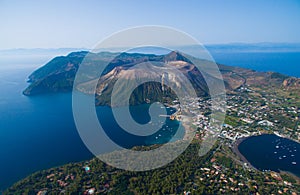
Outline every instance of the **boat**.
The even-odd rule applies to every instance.
[[[293,165],[296,165],[296,162],[292,162]]]

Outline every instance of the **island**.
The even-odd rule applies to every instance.
[[[227,110],[222,132],[218,133],[218,140],[212,149],[202,157],[196,155],[203,138],[210,130],[205,128],[209,124],[211,100],[208,95],[208,88],[201,72],[186,58],[178,52],[174,52],[164,55],[126,53],[118,54],[110,63],[111,55],[116,55],[107,51],[102,53],[92,54],[96,59],[108,64],[101,78],[96,80],[92,76],[90,80],[97,83],[97,92],[94,97],[96,106],[110,105],[109,97],[112,91],[112,86],[122,72],[127,71],[136,64],[146,61],[166,62],[175,66],[180,66],[180,71],[187,76],[196,90],[198,97],[189,100],[191,109],[201,109],[201,114],[194,118],[193,125],[197,127],[195,131],[195,136],[191,144],[184,153],[171,163],[164,167],[146,172],[131,172],[117,169],[102,162],[96,158],[86,161],[69,164],[47,170],[39,171],[18,182],[4,192],[4,194],[57,194],[61,193],[70,194],[128,194],[295,194],[300,194],[300,178],[286,171],[260,170],[250,164],[238,149],[239,144],[247,138],[263,134],[275,134],[299,142],[300,138],[300,126],[299,122],[300,108],[300,79],[273,72],[259,72],[252,70],[218,64],[226,89],[226,104]],[[81,62],[89,52],[71,52],[69,55],[55,58],[29,76],[29,87],[22,93],[29,96],[50,93],[72,91],[74,79]],[[151,103],[151,101],[162,101],[173,106],[177,104],[175,96],[170,89],[168,98],[158,95],[154,97],[153,92],[162,93],[162,85],[158,83],[147,83],[136,90],[131,99],[131,104]],[[136,146],[136,149],[149,149],[160,145]],[[94,91],[83,90],[85,82],[76,89],[88,94]],[[176,120],[180,120],[180,116],[171,116]],[[133,70],[137,74],[141,74],[137,70]],[[151,97],[149,101],[146,97]]]

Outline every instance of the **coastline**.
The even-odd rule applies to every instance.
[[[295,174],[288,171],[280,170],[279,169],[279,173],[284,175],[285,174],[290,176],[296,180],[299,185],[300,183],[300,177]]]

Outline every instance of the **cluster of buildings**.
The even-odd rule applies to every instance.
[[[213,121],[219,119],[211,119],[211,112],[212,100],[205,98],[194,98],[186,99],[184,104],[180,104],[183,115],[185,113],[189,113],[193,114],[192,123],[199,131],[210,131],[218,136],[234,141],[240,138],[265,133],[275,133],[292,139],[300,142],[300,121],[298,124],[300,113],[300,109],[293,105],[290,105],[288,99],[271,93],[264,93],[260,91],[254,91],[246,86],[242,86],[233,93],[226,96],[226,102],[222,101],[218,102],[220,104],[214,107],[214,108],[218,110],[221,116],[226,112],[226,117],[222,125],[222,129],[218,126],[212,126],[212,124],[216,125],[221,123],[215,122]],[[195,136],[199,136],[199,132]]]

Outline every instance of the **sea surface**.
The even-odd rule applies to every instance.
[[[71,93],[48,94],[31,97],[23,96],[22,92],[28,84],[26,81],[31,72],[57,55],[41,55],[41,56],[26,54],[27,55],[1,56],[0,61],[0,153],[1,158],[0,165],[0,192],[17,181],[36,171],[65,164],[71,162],[75,162],[89,159],[94,157],[85,146],[81,140],[75,126],[72,113],[71,100]],[[278,71],[282,73],[300,77],[300,69],[298,68],[300,60],[300,53],[251,53],[247,54],[211,52],[217,62],[230,65],[251,68],[260,71]],[[138,139],[124,139],[123,135],[116,123],[114,122],[110,108],[106,107],[98,107],[97,112],[104,120],[100,122],[109,129],[108,133],[118,143],[126,147],[130,147],[134,145],[144,145],[156,143],[163,143],[170,140],[174,134],[179,124],[173,121],[167,121],[165,128],[151,136]],[[147,105],[141,105],[141,107],[133,107],[132,112],[137,122],[144,123],[149,122],[149,115],[147,115]]]
[[[1,91],[0,96],[0,153],[1,158],[0,165],[0,189],[3,190],[18,180],[38,170],[45,169],[67,163],[88,159],[92,157],[90,153],[85,147],[78,135],[73,120],[71,106],[71,95],[66,93],[62,94],[43,95],[30,98],[22,95],[22,90],[27,86],[26,81],[26,77],[34,68],[22,68],[18,69],[11,69],[1,70],[0,75],[0,87]]]
[[[241,142],[238,148],[241,154],[255,167],[260,170],[265,171],[263,170],[269,171],[267,170],[277,171],[277,172],[281,170],[290,172],[300,177],[300,144],[294,141],[274,135],[267,135],[263,135],[250,137]]]
[[[258,71],[267,71],[278,72],[283,74],[300,78],[300,52],[236,52],[238,51],[230,52],[217,52],[211,49],[210,53],[216,62],[221,64],[241,67],[250,69]]]

